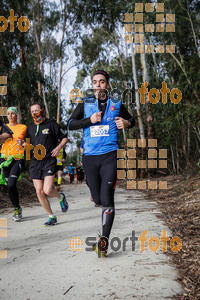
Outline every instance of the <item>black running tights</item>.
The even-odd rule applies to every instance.
[[[14,208],[19,208],[19,196],[17,186],[17,181],[20,174],[24,165],[24,161],[23,159],[17,160],[13,159],[12,163],[7,167],[4,167],[3,169],[3,173],[7,183],[8,192]],[[4,160],[4,159],[0,161],[3,162]]]
[[[108,238],[109,237],[113,222],[115,213],[114,202],[114,193],[115,189],[114,189],[117,177],[117,151],[113,151],[102,155],[95,155],[89,156],[83,155],[83,165],[85,172],[87,180],[88,185],[90,189],[92,197],[93,197],[95,204],[102,206],[102,235]]]

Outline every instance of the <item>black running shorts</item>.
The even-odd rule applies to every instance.
[[[57,170],[58,171],[63,171],[63,165],[58,165],[56,166]]]
[[[55,175],[55,174],[57,171],[56,165],[57,161],[56,158],[50,158],[52,159],[43,160],[41,161],[32,159],[29,169],[29,174],[31,178],[32,179],[44,180],[44,177],[49,176]]]

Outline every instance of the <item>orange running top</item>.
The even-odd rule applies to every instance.
[[[22,146],[17,145],[17,144],[16,140],[20,138],[23,139],[24,139],[25,134],[27,126],[22,124],[18,124],[14,126],[9,125],[11,124],[6,124],[12,131],[13,132],[12,139],[10,137],[3,145],[1,151],[1,153],[5,155],[5,159],[6,157],[7,159],[8,155],[12,155],[13,157],[17,156],[16,157],[20,155],[21,157],[24,155],[24,151],[22,147]]]

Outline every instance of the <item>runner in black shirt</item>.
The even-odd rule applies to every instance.
[[[46,196],[54,197],[58,198],[61,206],[62,212],[66,212],[68,209],[68,204],[66,200],[65,195],[62,193],[59,194],[53,187],[56,170],[56,157],[59,153],[60,149],[64,147],[68,140],[66,134],[63,134],[61,130],[59,125],[53,120],[45,118],[44,113],[44,109],[40,105],[36,103],[31,106],[31,112],[34,122],[29,125],[26,132],[25,137],[26,145],[24,142],[23,146],[27,149],[28,138],[30,139],[30,143],[34,148],[38,145],[42,146],[46,151],[41,160],[42,153],[43,152],[39,150],[37,155],[32,149],[31,154],[32,158],[29,170],[30,177],[33,179],[33,183],[39,200],[41,204],[46,211],[48,213],[49,217],[48,221],[43,226],[49,226],[57,224],[57,218],[53,213],[48,200]],[[61,141],[59,145],[57,144],[59,139]]]
[[[60,126],[56,123],[56,121],[46,118],[45,119],[42,123],[41,123],[37,125],[35,123],[31,123],[27,128],[26,134],[25,135],[25,139],[30,137],[30,141],[34,148],[31,152],[31,155],[33,160],[37,160],[37,159],[34,155],[33,151],[36,146],[38,145],[42,145],[45,147],[46,153],[44,159],[52,158],[52,150],[58,146],[58,140],[62,140],[63,138],[67,139],[67,135],[62,133]],[[38,153],[41,154],[41,152]]]

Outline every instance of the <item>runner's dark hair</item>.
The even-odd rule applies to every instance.
[[[44,105],[42,103],[38,102],[33,102],[35,103],[32,103],[30,107],[32,107],[34,105],[39,105],[40,107],[40,109],[44,109]]]
[[[94,72],[93,77],[98,74],[102,74],[106,79],[107,83],[109,82],[109,75],[106,71],[102,70],[98,70]]]

